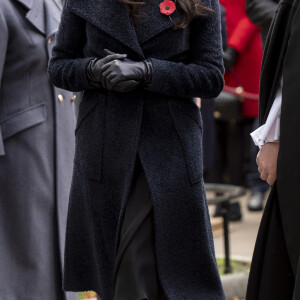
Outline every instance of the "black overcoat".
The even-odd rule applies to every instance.
[[[265,43],[269,29],[279,2],[279,0],[246,0],[246,9],[250,20],[255,24],[261,27],[261,32],[263,40]]]
[[[224,299],[214,255],[214,248],[202,177],[202,123],[199,110],[193,101],[192,97],[215,98],[223,88],[223,71],[219,5],[217,0],[205,1],[215,12],[196,19],[185,29],[174,30],[172,21],[159,11],[160,0],[151,1],[144,7],[146,16],[138,21],[134,30],[131,24],[127,5],[116,0],[69,0],[64,9],[61,23],[49,68],[49,75],[55,85],[74,91],[84,90],[83,100],[80,106],[76,132],[76,153],[67,229],[64,289],[75,291],[91,289],[97,291],[103,300],[113,300],[113,271],[119,232],[136,159],[139,154],[146,175],[153,203],[155,230],[155,248],[159,278],[168,299],[210,300]],[[102,89],[94,90],[86,78],[86,65],[93,57],[105,57],[105,48],[118,53],[126,53],[130,59],[138,61],[149,58],[153,65],[152,83],[146,88],[127,93],[119,93]],[[183,12],[178,8],[172,16],[173,21],[181,20]]]
[[[259,269],[264,259],[260,253],[264,243],[261,238],[268,229],[265,225],[275,209],[278,201],[280,214],[278,218],[280,223],[282,222],[284,239],[282,242],[286,244],[288,259],[292,268],[293,277],[296,281],[293,299],[297,300],[300,299],[300,269],[299,265],[300,251],[300,219],[299,215],[300,209],[299,192],[298,187],[300,179],[300,143],[298,138],[300,135],[300,104],[299,100],[300,90],[299,80],[300,76],[300,9],[299,0],[282,0],[279,5],[272,23],[266,45],[262,68],[260,96],[260,125],[265,123],[274,100],[280,80],[283,75],[283,87],[280,132],[280,146],[278,160],[278,164],[277,181],[270,195],[263,219],[256,247],[253,270],[249,284],[249,294],[255,294],[255,289],[259,289],[259,286],[255,287],[255,282],[259,282],[259,277],[262,273]],[[258,296],[250,297],[246,299],[258,299]],[[284,256],[279,259],[284,261]],[[275,243],[273,247],[279,247]]]

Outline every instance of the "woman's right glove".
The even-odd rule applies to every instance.
[[[121,60],[115,60],[103,66],[102,85],[109,90],[114,89],[115,91],[119,84],[128,82],[132,80],[136,82],[136,87],[142,84],[146,85],[150,83],[152,78],[152,64],[150,60],[146,60],[137,62],[127,59]]]
[[[101,59],[96,58],[90,61],[87,66],[86,71],[87,76],[90,83],[93,87],[98,88],[102,88],[103,86],[102,87],[103,74],[102,67],[108,63],[112,62],[114,60],[122,60],[126,58],[128,56],[125,54],[110,54],[105,57]]]

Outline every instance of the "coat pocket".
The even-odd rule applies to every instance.
[[[191,183],[194,184],[198,182],[202,179],[203,171],[203,161],[202,138],[202,121],[200,111],[196,105],[191,101],[169,101],[169,106],[170,112],[172,116],[175,127],[181,141],[184,155],[185,155],[189,175]]]
[[[87,95],[85,95],[80,105],[77,126],[75,132],[76,136],[75,167],[80,169],[79,171],[85,176],[92,180],[101,181],[101,170],[105,122],[105,97],[98,93],[94,93]]]
[[[0,120],[0,123],[3,140],[5,140],[13,136],[22,131],[34,126],[38,125],[46,120],[46,107],[45,102],[37,105],[27,108],[8,117],[3,120]]]

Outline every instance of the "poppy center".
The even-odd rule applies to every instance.
[[[167,5],[165,8],[167,10],[171,9],[169,8],[171,7]]]

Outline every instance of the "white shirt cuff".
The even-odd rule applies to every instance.
[[[271,109],[268,116],[266,123],[250,134],[255,144],[256,145],[260,148],[266,143],[279,141],[280,137],[280,117],[281,113],[282,93],[282,88],[281,85],[279,89],[278,89],[276,97],[274,101]]]

